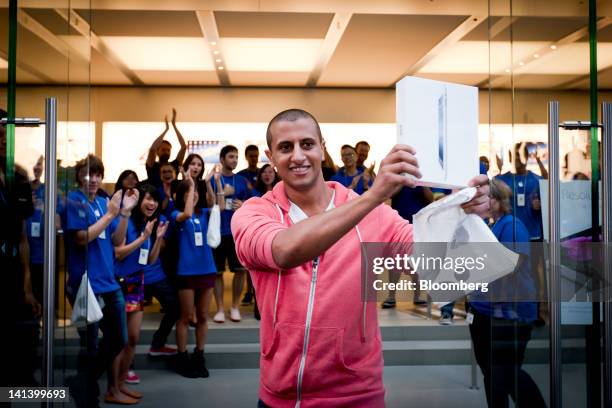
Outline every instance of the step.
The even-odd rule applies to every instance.
[[[471,364],[471,340],[406,340],[404,341],[383,341],[383,354],[386,366],[407,365],[460,365]],[[259,368],[260,347],[258,343],[235,343],[233,344],[207,344],[205,349],[207,364],[210,368],[223,368],[227,369],[244,368]],[[135,366],[141,369],[169,369],[170,357],[151,357],[147,356],[148,346],[140,345],[136,347]],[[548,341],[539,339],[529,341],[524,363],[533,364],[544,364],[548,362]],[[584,346],[584,340],[578,339],[566,339],[562,341],[563,349],[563,363],[580,363],[585,361]],[[77,346],[56,347],[56,367],[75,368],[78,354],[81,349]],[[193,343],[187,349],[193,350]]]

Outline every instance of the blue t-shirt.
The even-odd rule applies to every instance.
[[[44,264],[44,214],[43,209],[45,197],[45,186],[42,182],[39,187],[33,191],[35,198],[41,202],[42,206],[37,207],[36,202],[34,206],[34,213],[26,221],[26,232],[30,249],[30,263],[35,264]],[[56,213],[61,215],[63,225],[65,223],[64,208],[64,201],[58,194],[56,206]],[[31,225],[35,225],[34,229]]]
[[[524,323],[532,323],[537,317],[537,304],[528,300],[535,299],[536,293],[535,281],[530,272],[530,261],[529,234],[523,223],[518,219],[509,214],[499,219],[492,227],[492,232],[501,243],[512,251],[527,256],[518,269],[508,276],[497,280],[489,285],[489,292],[471,294],[470,305],[483,315],[510,320],[517,320]],[[526,301],[510,302],[500,302],[484,301],[478,299],[489,299],[494,300],[497,299],[520,299]]]
[[[259,170],[257,170],[253,172],[248,170],[248,168],[240,171],[236,174],[240,175],[246,179],[254,187],[257,181],[258,174]]]
[[[140,253],[142,249],[151,251],[153,244],[150,236],[140,247],[138,247],[121,260],[115,259],[115,275],[119,277],[125,278],[127,283],[138,281],[140,276],[136,273],[145,270],[145,265],[141,265],[139,262]],[[128,220],[128,224],[126,232],[126,245],[131,243],[138,239],[142,231],[138,231],[131,217]],[[120,218],[118,217],[111,222],[112,229],[115,230],[120,222]]]
[[[234,194],[225,196],[226,204],[226,208],[221,213],[221,236],[231,235],[231,220],[234,213],[235,212],[229,204],[231,200],[236,199],[243,201],[247,200],[251,196],[246,179],[242,175],[234,174],[236,175],[229,176],[221,175],[221,182],[222,186],[229,185],[233,186],[234,190]],[[214,192],[217,193],[216,183],[212,183]]]
[[[531,201],[535,198],[540,198],[539,183],[541,177],[529,171],[524,175],[518,175],[508,172],[496,177],[506,183],[510,188],[513,194],[512,209],[515,216],[523,222],[527,229],[531,240],[542,238],[542,224],[541,211],[533,209]],[[520,195],[524,196],[524,206],[518,205]]]
[[[33,215],[26,220],[26,229],[27,237],[30,249],[30,264],[44,264],[44,219],[42,210],[37,207],[34,211]],[[32,233],[36,233],[32,226],[34,225],[39,225],[36,227],[37,233],[35,237]]]
[[[346,175],[344,168],[340,168],[336,174],[331,178],[331,181],[335,181],[343,185],[348,188],[352,184],[354,177],[362,177],[363,172],[358,169],[356,175],[352,176]],[[354,190],[357,194],[363,194],[365,191],[363,187],[363,180],[359,180]],[[368,184],[368,187],[372,187],[373,182],[371,178]]]
[[[216,274],[217,272],[213,257],[212,250],[206,241],[206,236],[210,209],[204,207],[198,215],[194,213],[191,218],[183,222],[178,222],[177,217],[180,211],[173,211],[172,218],[175,222],[176,230],[178,237],[179,245],[179,253],[177,269],[177,274],[184,276]],[[202,245],[196,246],[195,232],[202,233]]]
[[[80,283],[83,273],[87,270],[90,284],[95,294],[107,293],[117,290],[119,286],[114,277],[114,252],[111,237],[113,231],[111,222],[100,236],[88,243],[87,248],[77,245],[74,235],[77,231],[85,230],[99,220],[107,211],[107,200],[97,195],[91,203],[81,189],[69,193],[67,199],[67,259],[69,276],[68,285],[73,290],[75,295]]]
[[[396,195],[392,197],[392,208],[396,210],[401,217],[410,221],[411,223],[413,220],[413,215],[429,204],[425,197],[423,187],[418,186],[413,188],[409,187],[403,187]]]

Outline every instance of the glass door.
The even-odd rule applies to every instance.
[[[66,386],[78,367],[79,345],[88,343],[87,332],[80,339],[71,320],[72,309],[67,290],[68,274],[67,249],[69,245],[67,223],[67,200],[69,192],[78,185],[74,166],[95,149],[95,127],[90,120],[90,99],[89,76],[91,56],[88,31],[78,24],[88,18],[89,2],[79,2],[79,9],[73,9],[73,1],[57,1],[52,4],[24,6],[16,1],[10,1],[0,11],[0,80],[8,86],[0,88],[0,107],[9,124],[1,125],[0,168],[2,208],[2,268],[8,284],[2,285],[3,313],[7,313],[11,345],[12,360],[22,362],[15,365],[2,364],[2,385],[28,386],[41,385]],[[84,247],[80,256],[86,260],[88,249]]]

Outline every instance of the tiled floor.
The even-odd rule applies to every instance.
[[[167,371],[139,371],[143,383],[133,387],[145,394],[138,408],[158,407],[186,408],[191,407],[220,407],[227,408],[256,407],[259,376],[259,369],[240,369],[236,370],[211,370],[211,376],[206,379],[186,379]],[[397,366],[385,367],[384,374],[387,407],[470,408],[487,407],[483,389],[470,390],[470,366]],[[563,374],[564,406],[579,408],[586,405],[584,398],[585,376],[584,367],[580,365],[565,365]],[[525,367],[536,382],[545,398],[548,399],[548,365],[532,365]]]

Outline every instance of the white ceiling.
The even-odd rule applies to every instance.
[[[51,84],[134,85],[318,87],[391,87],[405,74],[482,86],[532,88],[562,89],[587,88],[589,71],[588,22],[588,0],[495,1],[479,0],[326,0],[213,0],[207,1],[185,0],[79,0],[65,1],[21,0],[18,21],[18,79],[20,83]],[[598,1],[598,56],[599,88],[612,89],[612,0]],[[7,29],[0,31],[0,80],[7,81]],[[8,27],[7,0],[0,2],[0,27]]]

